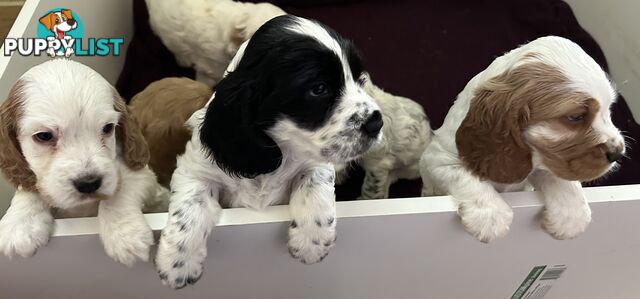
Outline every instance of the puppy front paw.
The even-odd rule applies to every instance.
[[[542,227],[546,231],[554,238],[559,240],[572,239],[576,237],[581,233],[584,232],[591,221],[591,211],[588,204],[585,203],[579,207],[546,208],[543,215]]]
[[[142,218],[143,222],[128,222],[110,226],[102,231],[100,235],[105,251],[112,259],[129,267],[131,267],[137,260],[148,261],[150,248],[154,243],[153,232]]]
[[[176,236],[171,236],[166,228],[162,235],[155,260],[156,268],[159,276],[163,284],[174,289],[180,289],[190,284],[194,284],[201,278],[203,271],[203,264],[206,257],[206,247],[200,244],[188,246],[185,242],[185,240],[177,241]],[[188,251],[189,247],[193,250]]]
[[[485,205],[480,206],[476,204],[465,203],[459,204],[458,213],[466,230],[481,242],[486,243],[506,235],[513,218],[513,212],[510,206],[500,199],[495,201],[495,204]]]
[[[288,247],[290,255],[305,264],[312,264],[322,261],[328,255],[330,248],[334,246],[337,237],[336,232],[336,221],[334,216],[321,219],[315,219],[312,221],[293,220],[290,224],[289,229],[289,238]]]
[[[47,244],[53,229],[53,217],[48,213],[40,213],[25,219],[15,219],[11,217],[6,217],[0,220],[0,252],[10,258],[18,256],[25,258],[33,256],[39,248]]]

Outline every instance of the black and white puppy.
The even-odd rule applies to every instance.
[[[289,253],[305,264],[320,262],[326,255],[336,240],[336,220],[333,163],[341,163],[357,158],[381,139],[382,118],[379,107],[363,89],[361,61],[353,44],[320,23],[289,15],[274,18],[263,25],[247,43],[243,44],[228,68],[227,75],[218,85],[208,105],[194,113],[188,122],[194,131],[184,154],[179,157],[171,184],[172,193],[167,226],[163,230],[156,259],[157,269],[164,284],[176,288],[195,283],[201,275],[207,251],[206,242],[224,207],[246,207],[258,209],[277,204],[289,204],[292,220],[289,230]]]

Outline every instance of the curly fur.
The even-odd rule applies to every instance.
[[[188,121],[193,133],[183,155],[179,156],[171,184],[172,191],[168,222],[162,233],[155,262],[162,282],[172,288],[180,288],[194,283],[200,278],[207,253],[206,240],[220,216],[222,207],[246,207],[260,209],[269,205],[289,203],[291,220],[288,245],[291,256],[307,264],[319,262],[326,257],[336,238],[336,220],[333,163],[342,163],[357,158],[382,138],[380,131],[382,124],[379,107],[364,90],[359,80],[363,71],[355,47],[332,30],[316,22],[288,15],[274,18],[266,23],[242,46],[229,66],[227,76],[220,81],[208,105],[195,112]]]
[[[9,182],[16,187],[20,186],[23,189],[27,191],[35,191],[36,187],[36,177],[23,156],[17,137],[17,123],[22,115],[22,81],[19,80],[11,89],[7,98],[0,107],[0,142],[4,147],[0,154],[0,169]]]
[[[560,239],[573,238],[585,230],[591,219],[591,213],[579,182],[594,179],[615,168],[616,157],[622,156],[625,150],[622,135],[612,123],[608,107],[615,101],[617,94],[601,67],[575,43],[561,37],[543,37],[522,46],[498,58],[485,70],[474,77],[460,94],[448,114],[442,127],[434,132],[434,137],[422,156],[420,163],[424,195],[451,194],[458,205],[458,212],[466,229],[480,241],[487,242],[507,234],[513,215],[511,208],[503,200],[498,192],[524,190],[530,185],[542,193],[545,204],[543,227],[554,237]]]
[[[184,152],[185,146],[191,136],[191,129],[185,124],[189,117],[196,111],[204,106],[214,92],[204,84],[187,78],[166,78],[152,83],[132,98],[130,105],[131,113],[137,121],[150,149],[150,156],[149,167],[158,175],[158,180],[163,186],[168,187],[173,173],[176,167],[176,157]]]
[[[149,149],[144,137],[135,119],[131,114],[126,104],[114,89],[114,109],[121,114],[121,116],[117,128],[121,142],[122,154],[122,158],[127,166],[133,170],[139,170],[147,166],[150,158]]]
[[[108,82],[93,70],[79,63],[62,59],[56,59],[33,67],[20,78],[2,107],[2,138],[11,137],[10,155],[3,154],[0,167],[17,189],[7,212],[0,221],[0,252],[8,257],[19,256],[25,257],[33,255],[38,248],[45,245],[53,229],[53,216],[66,217],[97,216],[100,224],[100,234],[106,253],[115,260],[126,265],[132,265],[137,260],[147,260],[150,247],[153,243],[153,235],[142,214],[142,207],[160,209],[166,205],[167,192],[157,184],[154,173],[145,166],[148,160],[148,148],[140,131],[123,101]],[[15,165],[32,172],[33,176],[15,176]],[[88,190],[86,184],[95,180],[92,189]],[[50,138],[43,140],[40,136],[45,132]]]
[[[420,177],[419,164],[420,157],[430,141],[432,134],[428,119],[422,107],[410,99],[390,94],[373,84],[367,74],[365,81],[364,89],[380,107],[384,123],[383,130],[383,138],[381,142],[374,146],[357,160],[358,164],[362,166],[365,171],[365,176],[361,192],[361,199],[381,199],[389,197],[389,186],[398,179],[415,179]],[[340,164],[336,166],[336,183],[340,184],[348,175],[348,165]]]
[[[170,0],[146,0],[150,24],[155,33],[159,36],[163,43],[175,56],[180,66],[187,67],[193,67],[196,72],[196,80],[202,82],[211,87],[215,86],[223,76],[225,70],[241,44],[250,38],[259,27],[271,18],[285,14],[280,8],[268,3],[246,3],[229,0],[192,0],[188,1]]]

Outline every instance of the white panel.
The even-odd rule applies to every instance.
[[[140,264],[129,269],[110,260],[105,254],[96,234],[63,236],[79,225],[87,233],[95,223],[95,219],[58,220],[58,235],[32,259],[9,261],[0,257],[0,291],[15,298],[174,298],[179,295],[189,298],[317,298],[325,299],[382,298],[509,298],[534,265],[566,264],[568,269],[544,299],[589,298],[640,298],[640,258],[640,235],[636,232],[640,224],[640,185],[591,188],[587,191],[593,211],[594,219],[587,232],[575,240],[559,241],[553,239],[540,229],[538,220],[541,209],[536,193],[528,192],[504,194],[515,210],[515,218],[508,237],[485,245],[464,232],[449,197],[346,202],[339,203],[338,243],[324,262],[313,265],[303,265],[289,257],[285,246],[288,217],[285,206],[271,207],[261,213],[244,209],[225,210],[221,226],[215,229],[209,243],[209,253],[203,278],[194,286],[176,292],[162,286],[151,263]],[[166,219],[165,213],[147,217],[154,228],[160,228]]]
[[[638,22],[638,12],[640,12],[640,1],[634,0],[616,0],[612,1],[594,0],[567,0],[574,12],[580,24],[596,39],[603,50],[609,64],[612,78],[632,110],[636,122],[640,122],[640,26]]]

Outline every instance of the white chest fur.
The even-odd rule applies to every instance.
[[[306,170],[320,164],[324,165],[328,163],[317,162],[304,157],[298,157],[283,148],[281,165],[275,171],[252,178],[240,178],[230,176],[217,166],[202,148],[198,134],[193,134],[191,140],[187,145],[184,154],[177,159],[178,172],[183,171],[191,177],[197,177],[201,180],[206,180],[207,185],[218,195],[218,201],[222,207],[245,207],[260,209],[270,205],[287,204],[290,200],[292,184],[297,181],[299,175]],[[204,117],[208,105],[197,111],[192,115],[188,123],[193,129],[199,128]]]
[[[270,205],[285,204],[289,201],[291,190],[291,182],[295,179],[296,173],[283,173],[282,167],[272,174],[261,175],[253,179],[234,179],[234,183],[225,185],[220,193],[220,204],[224,207],[247,207],[257,209],[261,209]]]

